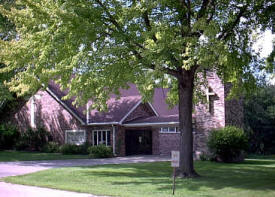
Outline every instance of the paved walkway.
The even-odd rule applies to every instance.
[[[64,191],[52,189],[29,186],[13,184],[8,183],[0,182],[0,197],[96,197],[96,196],[89,194],[80,193]]]
[[[52,168],[66,167],[77,166],[88,166],[97,165],[112,164],[133,163],[150,162],[163,161],[167,161],[171,158],[160,156],[142,156],[120,157],[104,159],[86,159],[64,160],[58,160],[36,161],[31,161],[9,162],[0,162],[0,178],[3,177],[21,175],[39,171]],[[72,192],[63,191],[51,189],[35,187],[31,186],[26,186],[0,182],[0,197],[64,197],[62,196],[71,197],[94,197],[93,195],[87,194],[83,194]]]

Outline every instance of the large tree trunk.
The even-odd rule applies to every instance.
[[[180,166],[177,171],[177,176],[182,177],[195,177],[199,175],[194,171],[193,158],[193,144],[192,121],[192,112],[193,100],[194,78],[194,72],[184,71],[182,76],[178,78],[178,82],[179,108],[179,118],[180,140]]]

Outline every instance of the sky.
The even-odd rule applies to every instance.
[[[267,30],[269,31],[265,31],[264,34],[262,34],[254,45],[253,47],[255,50],[260,52],[260,56],[263,58],[266,58],[271,53],[272,49],[272,41],[275,40],[275,34],[272,34],[271,30]]]
[[[272,34],[271,30],[267,30],[269,31],[265,31],[262,35],[260,35],[258,39],[255,43],[253,47],[254,50],[258,52],[260,52],[260,57],[263,58],[267,58],[270,54],[272,50],[273,45],[273,41],[275,41],[275,34]],[[269,83],[275,85],[275,76],[272,77],[274,78],[269,77]]]

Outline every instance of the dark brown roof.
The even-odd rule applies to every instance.
[[[108,111],[106,112],[101,112],[97,110],[91,110],[89,115],[89,119],[88,123],[94,124],[97,123],[104,124],[102,123],[107,123],[120,122],[131,110],[135,106],[141,101],[141,96],[139,92],[134,84],[130,84],[128,89],[120,89],[121,97],[117,100],[115,95],[111,95],[110,99],[107,101]],[[150,121],[171,121],[175,120],[178,113],[177,106],[169,110],[168,104],[164,101],[168,91],[168,89],[157,88],[155,91],[152,103],[152,105],[160,117],[152,117],[147,120]],[[66,104],[70,109],[73,112],[78,116],[86,123],[86,113],[85,115],[86,106],[82,107],[75,107],[72,103],[75,100],[73,99],[61,101]],[[62,97],[66,95],[66,91],[61,91],[59,86],[54,83],[55,82],[50,82],[48,88],[61,100]],[[88,104],[92,104],[91,100]]]
[[[91,110],[89,116],[89,123],[94,123],[113,122],[120,122],[127,113],[136,105],[141,101],[141,96],[128,96],[126,97],[122,97],[118,100],[114,99],[116,98],[111,98],[107,101],[108,111],[104,112],[100,112],[97,110]]]

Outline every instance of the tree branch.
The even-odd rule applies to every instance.
[[[205,14],[208,6],[210,2],[210,0],[203,0],[202,4],[197,16],[197,19],[202,18]]]
[[[210,3],[212,7],[211,14],[209,18],[207,19],[207,23],[208,23],[212,20],[216,10],[215,0],[211,0],[211,3]]]
[[[143,58],[139,52],[132,46],[131,41],[123,30],[120,26],[119,24],[100,0],[95,0],[104,10],[108,16],[111,23],[125,36],[126,40],[130,46],[132,48],[130,49],[133,53],[138,59],[143,60]],[[169,68],[161,67],[159,69],[166,73],[176,77],[178,77],[178,72],[175,70]],[[148,13],[147,13],[144,18],[147,28],[151,28],[150,22],[149,20]],[[140,44],[135,42],[133,42],[135,46],[136,46],[142,49],[146,49]],[[155,70],[157,69],[156,65],[152,64],[147,66],[152,69]],[[172,61],[176,61],[176,63],[178,63],[177,61],[171,53],[171,59]]]
[[[148,15],[148,11],[147,10],[143,13],[143,17],[147,30],[147,31],[151,31],[152,29]],[[152,39],[155,41],[153,42],[157,42],[157,39],[154,33],[152,36]]]
[[[179,77],[180,73],[176,70],[164,67],[160,67],[162,68],[158,68],[160,70],[164,72],[177,78]],[[157,69],[156,65],[152,64],[148,66],[150,67],[150,68],[154,70],[156,70]]]
[[[233,29],[237,26],[239,22],[241,17],[244,16],[245,13],[247,8],[247,4],[246,6],[241,7],[239,12],[235,19],[232,23],[228,23],[227,26],[228,27],[225,27],[221,34],[218,38],[218,39],[222,40],[226,40],[232,33]]]

